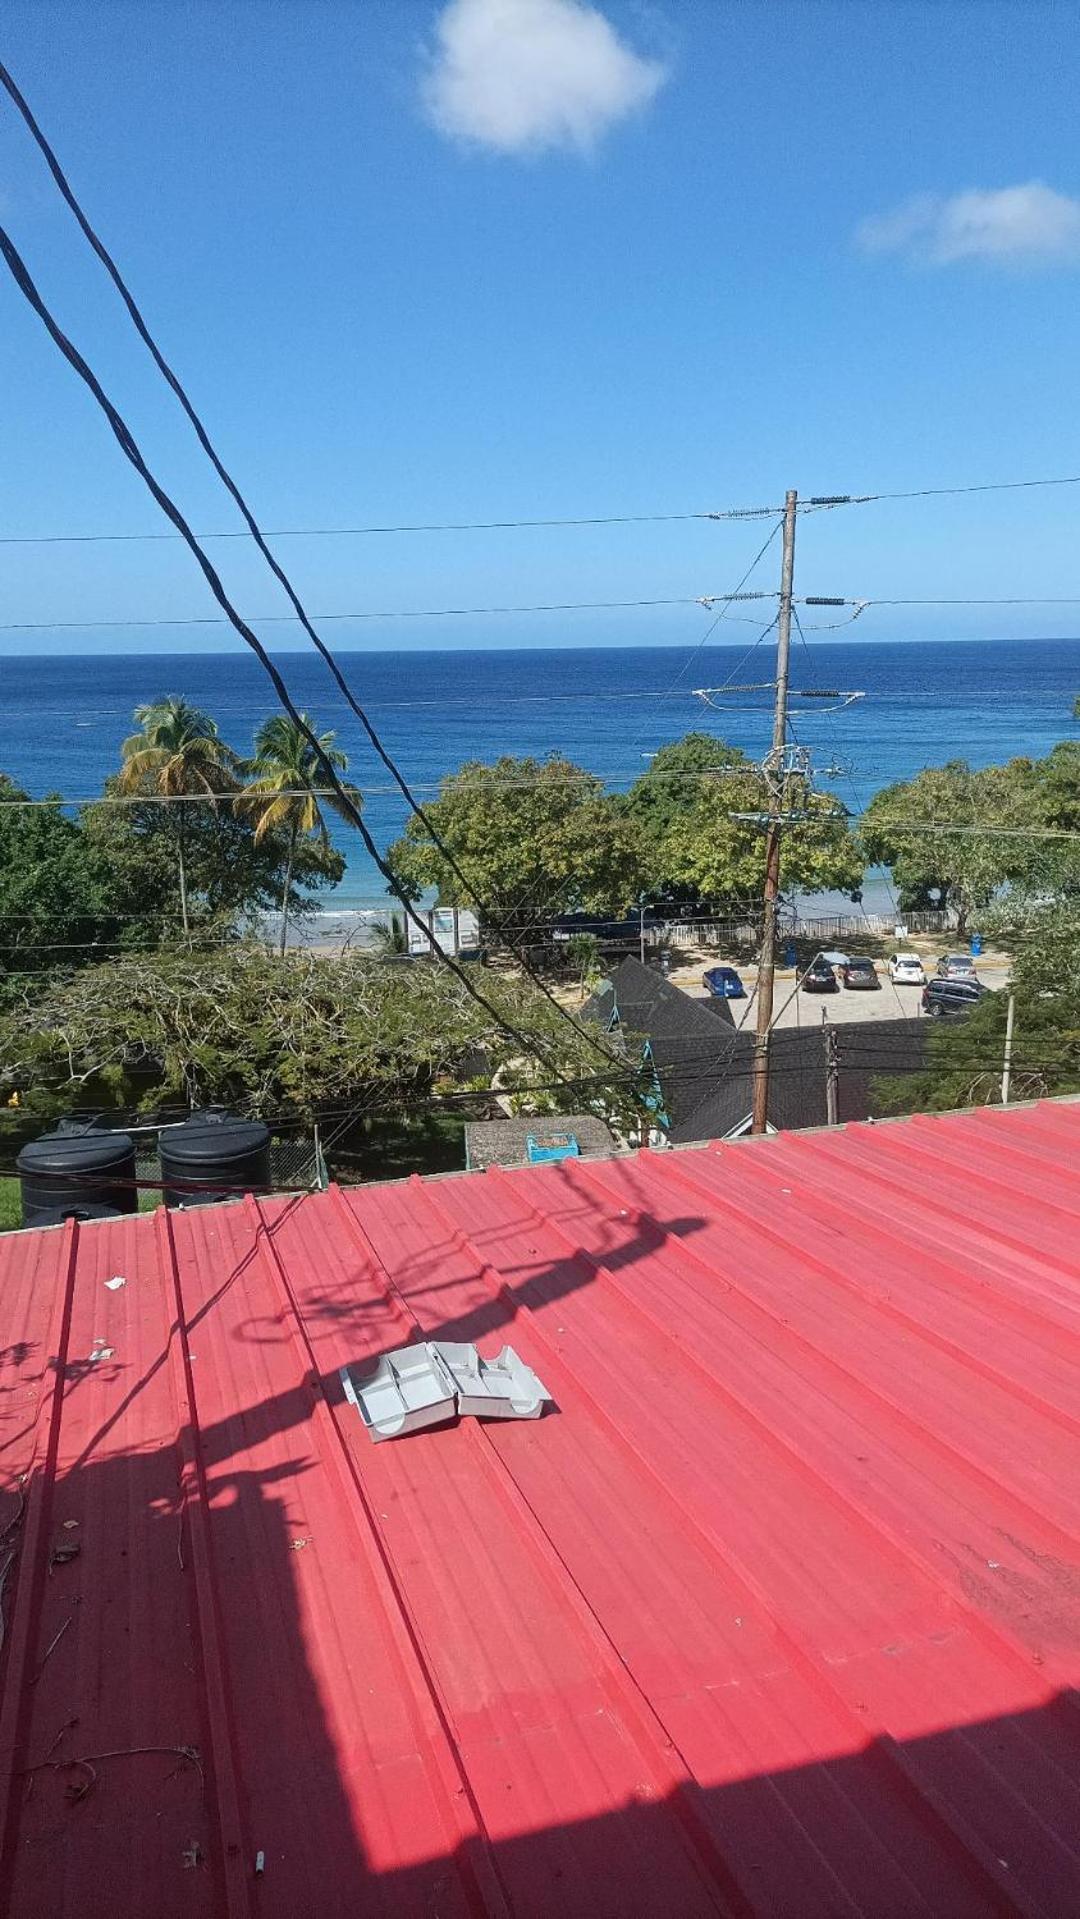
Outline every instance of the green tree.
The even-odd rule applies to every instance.
[[[913,780],[895,784],[874,795],[863,815],[860,836],[868,862],[890,865],[902,908],[912,911],[932,906],[937,892],[942,908],[956,912],[958,934],[964,936],[974,915],[984,910],[1002,887],[1031,877],[1040,860],[1032,854],[1033,843],[1004,832],[995,834],[993,827],[1012,828],[1031,821],[1037,806],[1033,791],[1037,784],[1030,761],[1014,761],[1007,766],[973,770],[966,761],[958,760],[922,771]]]
[[[143,944],[155,927],[152,891],[130,892],[109,862],[82,832],[80,825],[54,804],[24,804],[29,796],[6,777],[0,774],[0,974],[16,975],[58,966],[74,966],[125,940]]]
[[[586,932],[572,934],[566,945],[566,958],[578,974],[578,987],[583,1000],[589,985],[597,981],[600,975],[600,943],[594,934]]]
[[[760,771],[743,753],[704,733],[694,732],[660,750],[626,797],[624,809],[643,831],[652,882],[671,896],[688,898],[717,910],[740,909],[760,899],[764,879],[765,841],[760,820],[772,807],[768,788]],[[784,811],[796,817],[781,838],[781,883],[786,889],[858,891],[864,865],[842,805],[833,795],[813,792],[805,780],[790,776],[785,784]]]
[[[987,994],[965,1018],[935,1023],[926,1036],[926,1070],[874,1081],[879,1108],[884,1112],[945,1111],[972,1105],[1000,1103],[1008,993],[1002,990]],[[1010,1098],[1014,1101],[1080,1092],[1080,992],[1076,978],[1056,982],[1058,990],[1041,992],[1032,986],[1033,970],[1021,969],[1012,984],[1016,999]],[[1074,953],[1080,928],[1075,922],[1071,930]],[[1052,941],[1043,956],[1049,961]]]
[[[408,921],[403,914],[391,914],[385,923],[372,927],[369,948],[384,959],[399,958],[409,953]]]
[[[270,835],[283,835],[287,847],[281,897],[280,954],[286,951],[292,884],[301,839],[313,841],[321,855],[330,854],[330,841],[321,801],[342,818],[348,818],[347,809],[334,791],[327,791],[319,759],[301,726],[283,713],[267,719],[256,733],[254,757],[243,768],[249,776],[241,806],[255,818],[255,840],[258,845]],[[316,736],[323,755],[337,771],[344,772],[348,763],[346,754],[335,747],[333,731]],[[353,785],[345,788],[354,806],[362,805],[361,795]],[[304,724],[314,733],[314,723],[303,713]]]
[[[593,1048],[528,981],[509,976],[486,978],[484,991],[495,1013],[478,1004],[450,970],[431,965],[392,967],[359,955],[323,956],[293,950],[280,960],[255,943],[241,943],[216,953],[167,952],[125,956],[67,977],[25,982],[0,1010],[0,1100],[16,1090],[24,1107],[43,1113],[87,1106],[156,1108],[164,1103],[220,1101],[247,1112],[311,1112],[329,1105],[376,1113],[438,1093],[489,1085],[496,1074],[507,1093],[561,1076],[571,1083],[564,1098],[581,1110],[580,1078],[606,1071]],[[535,1039],[543,1054],[542,1067],[507,1035],[498,1016]]]
[[[1017,823],[1031,825],[1033,837],[1012,850],[1013,890],[1039,903],[1053,898],[1066,905],[1080,900],[1080,742],[1059,742],[1043,760],[1015,762],[1006,770],[1022,781],[1024,797],[1023,816]],[[1043,831],[1050,835],[1077,835],[1076,839],[1037,836]]]
[[[236,797],[220,796],[215,807],[191,802],[185,835],[186,892],[191,943],[210,944],[230,940],[246,930],[262,932],[266,915],[280,911],[289,844],[280,830],[267,831],[257,842],[253,822],[241,809]],[[172,809],[152,802],[114,805],[115,781],[109,781],[104,799],[85,808],[81,820],[88,840],[109,863],[118,891],[147,909],[140,924],[140,944],[150,929],[160,943],[173,941],[183,933],[176,877],[176,843]],[[296,848],[289,901],[290,922],[304,916],[314,905],[312,893],[341,879],[345,862],[337,850],[302,840]]]
[[[390,850],[391,864],[415,894],[434,884],[443,903],[487,910],[511,937],[554,915],[579,910],[603,914],[623,911],[642,885],[641,838],[636,823],[604,792],[601,780],[564,758],[503,757],[491,765],[471,761],[443,780],[439,799],[426,811],[440,837],[452,851],[468,883],[463,886],[418,818],[410,818],[405,834]]]
[[[236,792],[240,763],[238,755],[221,739],[214,719],[180,697],[166,697],[137,708],[134,717],[141,731],[125,740],[122,747],[123,767],[115,785],[121,795],[155,794],[170,804],[164,806],[175,841],[182,929],[186,937],[190,931],[186,849],[190,829],[188,797],[197,795],[201,803],[216,806],[218,796]]]

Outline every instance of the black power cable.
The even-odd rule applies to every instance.
[[[343,813],[360,834],[367,851],[406,914],[471,997],[510,1039],[538,1058],[555,1074],[558,1070],[536,1037],[528,1037],[498,1012],[436,938],[416,910],[405,889],[379,851],[359,811],[316,736],[294,704],[285,681],[259,639],[232,604],[219,576],[178,507],[151,473],[128,426],[110,400],[86,361],[61,329],[42,298],[9,234],[0,226],[0,251],[17,286],[42,322],[56,346],[87,387],[107,419],[120,448],[192,552],[216,600],[234,628],[261,663],[282,706],[307,741],[329,786],[333,789]]]
[[[372,746],[462,883],[467,885],[452,856],[430,824],[364,710],[354,696],[332,654],[316,632],[287,574],[271,551],[242,493],[220,458],[201,419],[179,379],[157,345],[115,261],[85,215],[50,144],[10,72],[0,62],[0,80],[26,124],[38,146],[60,192],[86,238],[117,289],[134,326],[159,371],[176,396],[216,474],[235,503],[254,542],[285,593],[301,626],[321,655],[355,716],[359,719]],[[189,545],[198,537],[190,534]]]
[[[62,196],[116,288],[136,330],[164,379],[176,396],[212,466],[237,507],[254,542],[285,593],[302,628],[323,659],[346,702],[363,727],[373,748],[400,790],[409,807],[468,895],[476,892],[451,849],[447,845],[382,742],[365,709],[355,697],[333,654],[317,633],[289,577],[271,551],[241,491],[220,458],[201,419],[179,379],[158,347],[113,257],[88,220],[51,145],[8,69],[0,62],[0,80],[34,138]],[[535,973],[511,937],[507,936],[505,921],[492,912],[491,917],[532,982],[567,1023],[603,1057],[608,1050],[586,1034]],[[212,586],[217,576],[199,546],[197,537],[189,529],[183,534]],[[214,595],[238,631],[255,638],[226,601],[222,590]],[[62,339],[57,328],[53,335],[59,345]],[[46,318],[44,307],[38,302],[40,317]],[[174,513],[169,516],[182,531]],[[433,932],[425,929],[434,946]],[[95,397],[105,398],[99,389]],[[143,466],[143,478],[150,478]],[[394,884],[399,897],[405,897]],[[440,947],[441,958],[448,958]]]

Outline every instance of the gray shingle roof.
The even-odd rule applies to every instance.
[[[482,1170],[492,1166],[512,1167],[528,1164],[527,1142],[530,1135],[542,1143],[548,1143],[560,1135],[573,1134],[583,1157],[609,1156],[619,1150],[609,1129],[603,1120],[592,1114],[535,1116],[526,1115],[466,1123],[465,1131],[467,1163],[470,1170]]]
[[[737,1031],[727,1001],[696,1001],[659,974],[628,957],[585,1008],[607,1026],[617,1003],[621,1032],[647,1039],[663,1092],[671,1141],[681,1144],[724,1137],[742,1123],[750,1112],[753,1031]],[[910,1071],[924,1064],[925,1026],[916,1017],[854,1025],[832,1021],[840,1053],[839,1120],[866,1119],[877,1112],[871,1083],[878,1074]],[[771,1041],[770,1122],[780,1131],[826,1124],[824,1047],[820,1025],[774,1031]]]

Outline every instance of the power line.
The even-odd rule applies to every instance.
[[[858,603],[864,608],[887,607],[954,606],[958,607],[1044,605],[1080,605],[1080,597],[1060,596],[1033,596],[934,598],[872,598]]]
[[[285,681],[255,633],[234,608],[213,565],[202,550],[181,511],[152,475],[125,421],[109,399],[88,364],[61,329],[42,298],[8,233],[0,226],[0,250],[17,286],[42,322],[57,348],[83,381],[104,414],[121,449],[162,510],[180,532],[196,560],[214,596],[236,630],[261,663],[282,706],[307,741],[336,798],[339,809],[359,833],[369,855],[399,900],[407,918],[417,926],[434,953],[503,1033],[526,1051],[547,1062],[545,1046],[534,1037],[528,1037],[492,1005],[460,965],[448,955],[430,928],[421,919],[407,893],[377,847],[359,811],[317,737],[294,704]]]
[[[613,610],[648,610],[713,606],[721,602],[724,608],[695,645],[701,651],[732,604],[777,599],[775,591],[734,591],[729,593],[572,602],[550,602],[409,609],[324,611],[310,616],[324,623],[430,620],[472,617],[511,617],[555,613]],[[1013,596],[882,598],[819,601],[802,599],[798,605],[831,604],[854,609],[847,620],[812,624],[808,631],[834,631],[851,624],[865,613],[880,608],[1062,606],[1080,606],[1080,595]],[[212,615],[191,616],[0,622],[0,632],[130,631],[222,627],[230,624],[226,618]],[[251,614],[244,617],[260,625],[304,625],[296,614]],[[666,693],[637,696],[669,698],[691,664],[691,657]]]
[[[264,529],[267,538],[326,538],[540,529],[583,528],[630,525],[733,520],[761,517],[765,509],[729,509],[711,511],[510,519],[469,522],[419,522],[379,525],[280,527]],[[0,536],[0,545],[39,545],[155,542],[174,541],[178,535],[158,532]],[[243,529],[197,532],[199,540],[214,541],[245,539],[251,536]]]
[[[671,692],[668,688],[626,689],[615,690],[586,689],[569,692],[518,693],[498,691],[498,706],[559,706],[581,704],[651,702],[692,697],[692,693]],[[434,696],[422,698],[373,697],[367,701],[369,709],[418,710],[476,710],[477,696]],[[129,709],[126,695],[121,706],[119,694],[115,707],[62,708],[33,706],[34,718],[68,718],[84,723],[101,720],[127,724]],[[942,693],[921,685],[893,685],[868,692],[876,705],[883,708],[896,704],[903,708],[920,701],[942,706]],[[213,712],[240,715],[253,723],[259,719],[250,702],[213,701]],[[1064,690],[1041,695],[1048,705],[1073,697]],[[801,629],[805,633],[823,630],[807,623]],[[1034,644],[1048,636],[1025,636]],[[890,734],[890,740],[912,736]],[[1025,635],[1007,644],[1023,643]],[[764,638],[771,629],[771,623],[759,637]],[[749,655],[743,654],[739,663],[740,668]],[[979,642],[952,642],[963,645]]]
[[[134,327],[159,372],[176,397],[216,475],[237,507],[249,534],[287,598],[298,621],[327,666],[347,704],[361,724],[371,744],[437,848],[464,885],[469,886],[455,858],[421,808],[326,645],[315,630],[289,577],[272,553],[244,496],[219,456],[202,421],[179,378],[164,357],[116,263],[85,214],[52,147],[9,71],[0,63],[0,80],[32,135],[66,204],[117,290]],[[172,504],[154,483],[130,434],[85,363],[66,340],[44,306],[25,267],[9,243],[4,252],[25,296],[32,302],[71,364],[81,372],[116,430],[123,451],[131,458],[162,508]],[[289,698],[285,684],[252,630],[231,605],[220,580],[176,506],[167,514],[194,554],[223,612],[260,659],[283,703]],[[375,847],[320,742],[289,700],[290,713],[330,773],[340,804],[347,804],[372,853]]]
[[[188,795],[95,795],[81,797],[0,798],[0,809],[18,810],[91,806],[141,807],[145,806],[250,804],[251,795],[243,789],[234,794]],[[1029,827],[950,821],[930,821],[892,817],[880,823],[892,832],[937,833],[1058,841],[1080,839],[1080,829]],[[647,773],[621,776],[604,782],[611,788],[636,784],[638,779],[673,780],[710,779],[719,774],[760,778],[752,761],[744,767],[725,762],[709,768],[650,769]],[[527,789],[542,785],[578,785],[599,775],[580,773],[494,781],[461,781],[454,791]],[[835,813],[808,814],[798,820],[800,827],[834,828],[840,821],[866,818],[870,809],[854,810],[846,808]],[[284,791],[274,797],[336,797],[336,788],[308,788]],[[745,820],[746,813],[737,809],[717,809],[716,819]],[[394,788],[367,788],[368,796],[394,797]],[[420,782],[419,790],[439,791],[441,784]],[[382,871],[379,855],[371,854]],[[481,902],[475,910],[485,912]]]
[[[738,598],[779,532],[784,521],[779,518],[752,559],[733,594],[727,596],[706,628],[692,651],[677,670],[666,691],[659,698],[665,700],[672,698],[690,670],[696,663],[712,635],[728,614],[731,604]],[[775,622],[775,615],[758,636],[748,652],[752,652]],[[631,746],[638,746],[643,735],[640,727]],[[760,597],[776,598],[776,594],[764,594]]]
[[[474,891],[455,856],[412,793],[409,786],[350,687],[333,655],[315,630],[289,577],[272,553],[240,489],[224,465],[183,386],[156,343],[114,259],[92,227],[70,185],[56,155],[9,71],[0,63],[0,78],[38,146],[59,190],[91,248],[103,264],[156,367],[174,393],[212,467],[238,509],[250,535],[292,607],[294,615],[324,661],[347,704],[361,724],[371,744],[434,845],[467,891]],[[106,414],[121,447],[192,552],[224,614],[260,660],[282,703],[329,775],[340,811],[353,821],[369,853],[400,898],[407,914],[423,931],[423,924],[375,844],[318,738],[293,703],[284,680],[253,631],[231,604],[219,577],[179,510],[153,479],[130,432],[85,362],[54,321],[8,236],[3,235],[5,259],[26,299],[34,306],[56,344],[81,376]],[[488,1005],[428,929],[430,948],[454,971],[473,997]],[[543,984],[534,977],[534,984],[580,1037],[579,1027]],[[587,1035],[593,1049],[605,1055],[607,1049]]]
[[[968,484],[940,487],[928,487],[908,490],[871,493],[837,498],[833,500],[811,499],[807,504],[811,507],[860,504],[937,497],[941,497],[1080,485],[1080,475],[1012,481]]]
[[[466,522],[429,521],[345,526],[280,527],[264,529],[267,538],[327,538],[637,525],[648,524],[739,521],[777,516],[783,509],[777,505],[644,513],[531,518],[503,518]],[[812,496],[799,504],[800,513],[871,503],[1078,485],[1080,475],[1041,479],[973,484],[854,495]],[[0,545],[35,546],[114,543],[153,543],[177,540],[177,533],[148,532],[0,535]],[[0,66],[0,82],[5,84],[52,168],[52,153],[10,75]],[[251,535],[244,529],[219,529],[195,534],[200,541],[247,539]],[[81,226],[80,212],[57,167],[51,170]],[[82,228],[94,245],[89,228]]]
[[[511,616],[557,612],[652,609],[711,605],[720,597],[728,604],[741,600],[756,601],[777,597],[767,592],[735,592],[727,595],[689,596],[581,602],[552,602],[512,605],[323,612],[310,616],[323,622],[407,620],[489,616]],[[11,621],[0,623],[0,632],[92,630],[130,630],[224,626],[231,624],[224,616],[195,616],[46,621]],[[260,625],[273,624],[305,625],[297,614],[251,614],[243,617]]]
[[[362,1121],[391,1112],[464,1111],[475,1105],[498,1103],[499,1088],[469,1089],[441,1094],[397,1095],[391,1088],[379,1087],[376,1101],[366,1107],[355,1104],[260,1112],[258,1116],[273,1129],[339,1120]],[[878,1061],[877,1077],[900,1077],[939,1071],[1000,1073],[1001,1053],[984,1039],[979,1044],[986,1047],[952,1063],[929,1059],[922,1063],[899,1055],[911,1042],[897,1039],[895,1056],[888,1039],[882,1039],[879,1049],[854,1047],[840,1034],[840,1066],[872,1074]],[[698,1054],[661,1072],[661,1092],[713,1089],[750,1079],[750,1051],[741,1060],[717,1061],[713,1054]],[[502,1090],[503,1094],[565,1092],[584,1095],[620,1087],[628,1089],[641,1083],[643,1065],[630,1063],[616,1074],[591,1073],[566,1080],[527,1083]],[[1060,1054],[1027,1046],[1022,1056],[1014,1055],[1014,1072],[1051,1073],[1057,1068],[1071,1079],[1080,1071],[1080,1062],[1062,1062]],[[816,1077],[823,1071],[816,1057],[775,1063],[771,1079]],[[24,1107],[17,1111],[0,1108],[0,1120],[23,1129],[35,1115]],[[67,1083],[42,1081],[24,1089],[60,1093]],[[817,1037],[813,1028],[780,1028],[798,1038]],[[125,1130],[122,1119],[117,1116],[116,1130]],[[178,1106],[158,1110],[188,1112]]]
[[[251,805],[251,789],[241,788],[232,793],[163,794],[123,795],[111,793],[79,797],[50,795],[38,798],[0,797],[0,809],[18,810],[76,806],[163,807],[178,805]],[[566,775],[545,774],[496,780],[462,779],[459,774],[448,776],[455,780],[454,792],[483,791],[491,792],[557,786],[587,786],[601,776],[583,769]],[[653,780],[705,778],[718,773],[742,772],[753,778],[756,768],[749,760],[744,767],[733,768],[727,761],[713,767],[690,769],[657,769],[617,776],[606,782],[610,786],[635,784],[641,778]],[[333,789],[314,787],[276,791],[274,798],[325,798],[333,796]],[[365,786],[365,797],[399,797],[395,788]],[[414,783],[419,791],[441,792],[443,781]]]
[[[270,549],[250,507],[210,440],[209,434],[178,376],[164,357],[116,263],[85,214],[52,147],[9,71],[0,63],[0,80],[23,118],[77,224],[112,281],[139,336],[164,380],[174,393],[214,471],[237,507],[249,534],[287,598],[299,623],[329,670],[339,690],[431,842],[468,893],[476,892],[456,857],[414,795],[333,656],[313,626],[289,577]],[[183,516],[153,479],[129,431],[86,364],[54,322],[10,240],[5,236],[5,258],[26,298],[34,305],[56,344],[82,376],[113,427],[119,444],[192,552],[224,614],[260,660],[284,706],[325,769],[336,792],[338,810],[353,821],[369,852],[404,906],[407,916],[423,931],[423,924],[386,861],[379,855],[351,795],[347,793],[319,739],[293,703],[284,680],[253,631],[230,603],[221,581]],[[427,937],[432,951],[446,963],[474,998],[495,1012],[445,952],[429,927]],[[524,970],[563,1020],[581,1037],[580,1027],[523,960]],[[608,1049],[592,1035],[585,1036],[595,1051],[606,1056]],[[503,1020],[504,1031],[514,1030]],[[488,918],[498,917],[488,908]]]
[[[688,696],[676,694],[670,696],[662,689],[628,690],[614,691],[549,692],[533,694],[498,693],[498,706],[580,704],[648,702]],[[368,708],[441,711],[462,708],[475,713],[477,700],[476,695],[417,699],[375,698],[368,701]],[[83,723],[100,720],[128,724],[128,694],[122,706],[93,708],[45,708],[34,705],[34,718],[52,717],[76,719]],[[259,718],[253,711],[251,703],[213,702],[214,716],[224,713],[241,715],[253,723]],[[927,698],[938,698],[930,693]]]

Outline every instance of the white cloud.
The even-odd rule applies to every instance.
[[[421,91],[428,118],[443,133],[506,153],[519,154],[560,147],[587,151],[613,125],[651,100],[667,76],[663,63],[640,56],[630,48],[600,11],[580,0],[449,0],[435,24],[435,49]]]
[[[901,253],[922,264],[946,265],[965,260],[981,260],[1020,266],[1080,262],[1080,200],[1064,195],[1035,180],[1026,184],[996,189],[971,189],[951,196],[929,195],[913,198],[890,213],[862,221],[856,238],[865,251]]]

